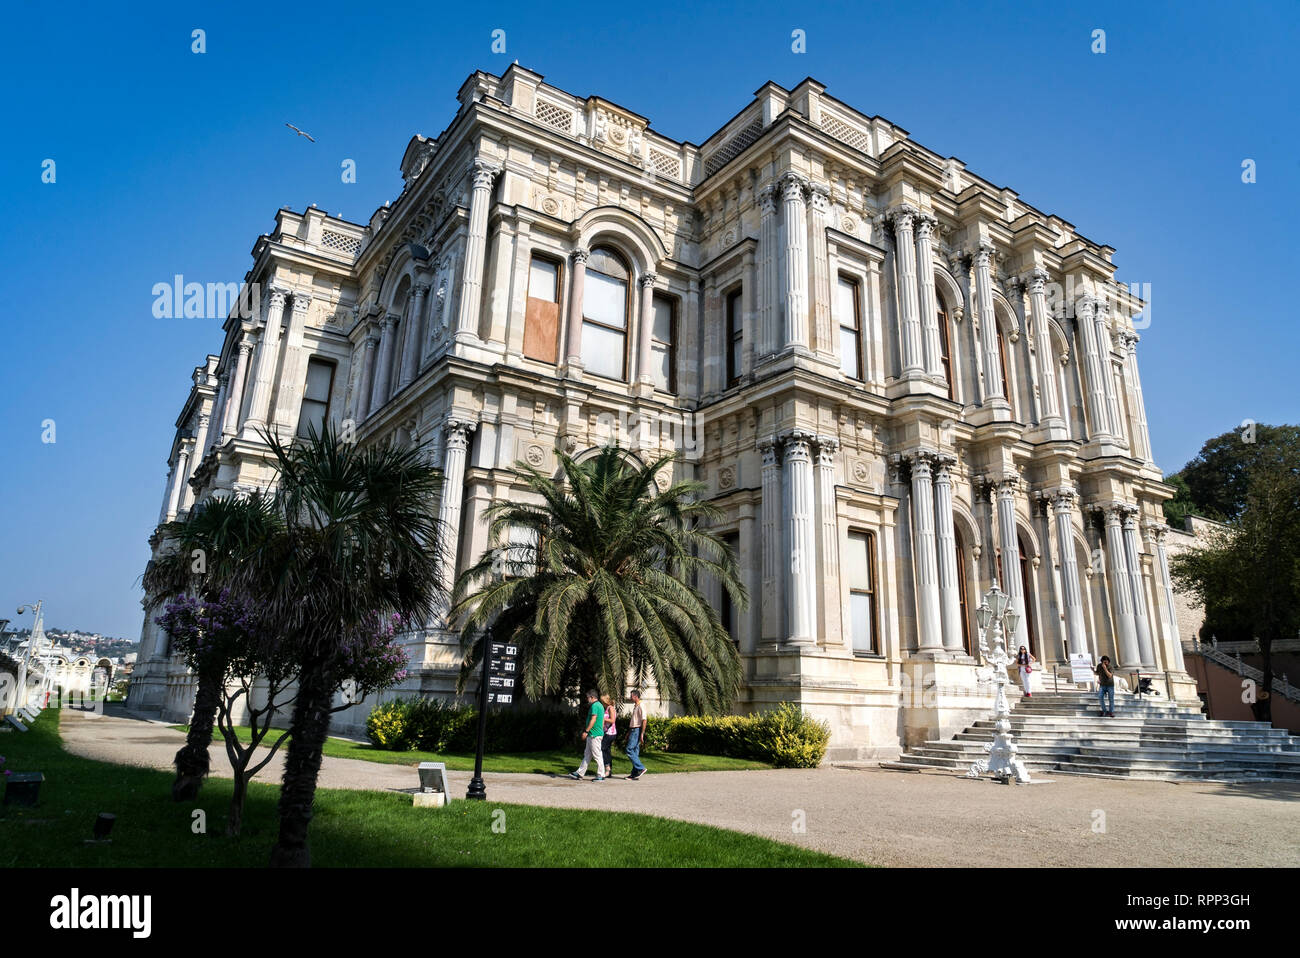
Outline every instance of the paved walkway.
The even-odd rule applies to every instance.
[[[485,774],[489,801],[648,813],[743,831],[876,864],[891,866],[1300,866],[1300,784],[1225,785],[1105,780],[1059,775],[1033,786],[1005,786],[943,774],[836,768],[655,774],[652,769],[641,781],[630,782],[621,774],[600,784],[532,774]],[[161,723],[118,714],[91,719],[69,712],[60,727],[66,747],[75,754],[106,761],[167,769],[185,736]],[[321,787],[407,791],[417,785],[415,768],[325,757],[320,778]],[[471,773],[449,772],[452,795],[463,795]],[[257,778],[272,783],[280,776],[281,754]],[[214,774],[229,774],[218,739],[213,754]]]

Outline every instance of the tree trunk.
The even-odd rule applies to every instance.
[[[280,821],[279,839],[272,851],[271,862],[272,867],[311,867],[310,853],[307,840],[323,747],[331,717],[331,684],[325,663],[319,657],[311,657],[303,663],[299,679],[299,690],[292,721],[290,742],[286,757],[279,807]]]
[[[210,769],[209,747],[213,736],[214,723],[222,692],[221,681],[225,671],[224,664],[220,667],[212,667],[199,672],[193,715],[190,720],[186,745],[176,753],[174,760],[176,775],[172,788],[173,799],[178,802],[192,800],[197,797],[203,781]]]
[[[242,813],[248,786],[248,778],[245,773],[246,764],[234,770],[233,792],[228,815],[227,836],[239,838],[242,827]]]

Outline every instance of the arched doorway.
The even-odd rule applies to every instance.
[[[1041,661],[1042,657],[1037,643],[1036,626],[1033,613],[1034,604],[1032,600],[1030,566],[1023,537],[1017,534],[1022,592],[1024,607],[1023,611],[1025,628],[1030,652]]]
[[[965,547],[962,534],[959,528],[954,529],[959,607],[963,647],[967,655],[974,656],[974,650],[971,631],[965,556]]]

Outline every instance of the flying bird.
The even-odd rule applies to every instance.
[[[305,137],[312,142],[315,142],[314,137],[298,128],[292,124],[286,122],[286,126],[297,133],[300,136]]]

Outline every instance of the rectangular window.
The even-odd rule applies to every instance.
[[[876,570],[874,550],[874,535],[869,532],[850,532],[848,553],[845,569],[849,591],[849,618],[854,653],[878,654],[876,594]]]
[[[584,317],[581,348],[583,366],[589,373],[612,379],[624,379],[626,375],[626,325],[627,283],[589,269],[585,276],[583,313]]]
[[[742,374],[743,325],[742,310],[742,289],[737,289],[726,295],[726,308],[725,323],[727,356],[726,361],[726,377],[728,386],[735,384]]]
[[[561,282],[561,265],[557,262],[534,254],[530,262],[528,292],[525,321],[523,352],[526,357],[554,364],[558,359],[559,313]]]
[[[860,296],[858,282],[844,276],[839,276],[835,309],[840,329],[841,370],[846,375],[854,379],[863,380],[863,376]]]
[[[657,389],[672,393],[676,393],[676,310],[675,301],[667,297],[655,294],[653,300],[653,323],[651,349],[651,372]]]
[[[947,387],[947,399],[954,399],[952,358],[949,335],[947,314],[941,303],[938,308],[937,319],[940,337],[941,353],[941,361]]]
[[[318,436],[323,434],[329,411],[329,404],[334,372],[334,364],[316,359],[311,359],[308,364],[306,380],[297,431],[297,436],[307,438],[313,431]]]

